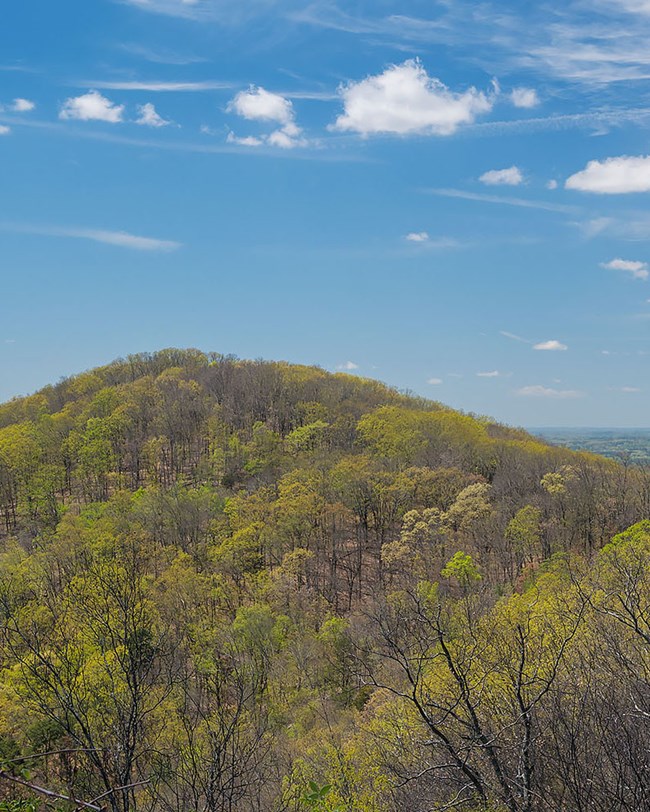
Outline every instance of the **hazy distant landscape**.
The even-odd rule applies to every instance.
[[[633,463],[643,465],[650,464],[650,428],[566,428],[562,427],[552,428],[546,428],[530,428],[531,433],[554,445],[564,446],[573,450],[586,451],[621,460],[627,460]]]

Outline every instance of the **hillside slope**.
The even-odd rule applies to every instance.
[[[3,623],[0,687],[0,788],[8,797],[37,798],[43,785],[92,803],[99,797],[116,812],[135,810],[400,810],[502,808],[517,812],[571,808],[642,809],[648,784],[641,710],[648,707],[647,575],[650,529],[642,523],[610,545],[610,539],[649,515],[650,479],[644,470],[546,445],[519,431],[396,392],[374,381],[284,363],[252,362],[187,350],[167,350],[115,362],[0,406],[0,607]],[[594,765],[588,741],[599,740],[600,780],[585,782]],[[615,724],[597,710],[604,700],[621,710]],[[580,695],[570,687],[581,673]]]

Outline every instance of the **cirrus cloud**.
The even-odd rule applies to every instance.
[[[19,234],[38,235],[48,237],[55,237],[88,240],[99,243],[141,251],[171,252],[182,247],[182,243],[176,241],[136,235],[125,231],[79,227],[67,227],[18,223],[0,222],[0,230]]]
[[[399,65],[391,65],[382,73],[370,76],[358,82],[351,82],[339,89],[345,110],[329,128],[333,130],[355,132],[363,136],[378,134],[407,135],[417,134],[445,136],[453,134],[461,125],[472,123],[479,114],[490,112],[494,103],[489,96],[473,87],[458,93],[452,91],[438,79],[429,76],[419,60],[410,59]]]
[[[573,399],[582,397],[586,394],[578,390],[560,390],[540,385],[529,385],[516,390],[517,395],[523,397],[530,397],[556,399]]]

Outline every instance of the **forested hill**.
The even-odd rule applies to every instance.
[[[372,380],[282,363],[244,361],[190,350],[167,350],[114,362],[0,406],[0,611],[2,619],[0,690],[0,798],[38,804],[44,787],[93,809],[234,812],[475,810],[644,809],[649,802],[644,713],[650,713],[650,613],[647,603],[650,524],[634,524],[650,516],[650,478],[646,470],[544,444],[525,433],[400,393]],[[602,715],[602,702],[615,709],[611,718]]]

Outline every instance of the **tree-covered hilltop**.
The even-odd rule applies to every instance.
[[[45,803],[117,812],[298,812],[305,809],[380,812],[454,809],[523,812],[566,810],[638,810],[649,808],[650,620],[650,477],[645,470],[543,444],[522,432],[396,392],[376,382],[285,363],[251,362],[189,350],[168,350],[115,362],[0,406],[0,612],[2,616],[0,691],[0,793],[14,809]]]

